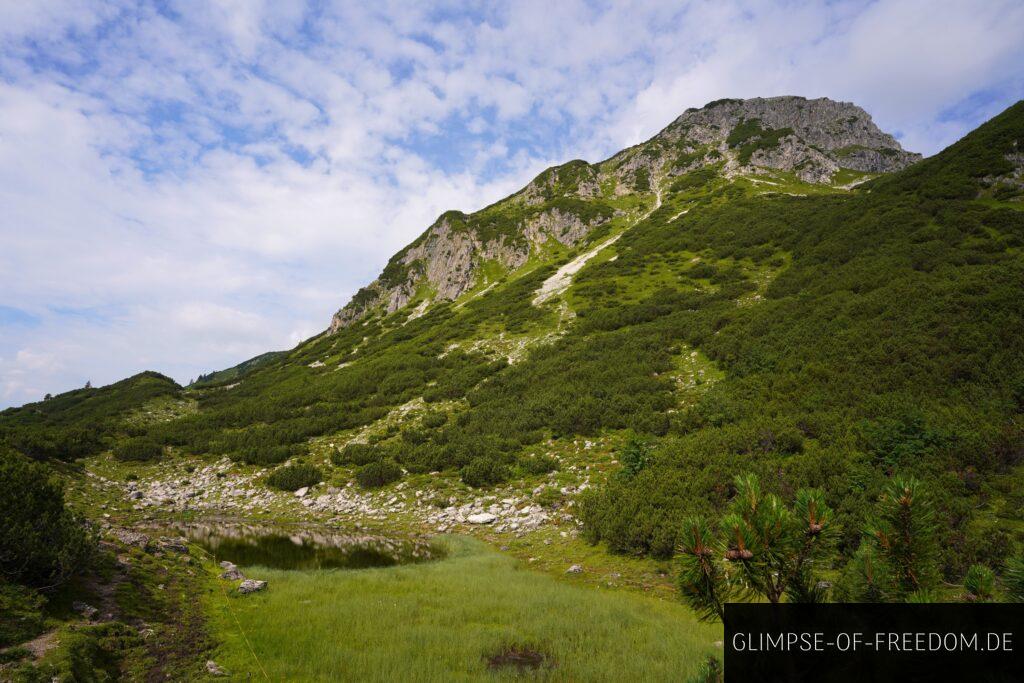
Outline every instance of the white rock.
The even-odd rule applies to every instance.
[[[467,517],[467,522],[474,524],[489,524],[494,522],[498,517],[494,514],[486,512],[483,512],[474,514]]]
[[[301,487],[294,492],[295,496],[300,498],[304,497],[307,493],[310,487]]]

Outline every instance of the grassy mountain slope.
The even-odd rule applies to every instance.
[[[332,320],[331,332],[374,315],[387,315],[412,304],[423,308],[434,302],[455,300],[468,291],[491,283],[495,275],[513,273],[535,260],[549,261],[563,249],[589,244],[634,224],[638,214],[659,203],[663,181],[709,166],[730,178],[772,168],[807,184],[840,185],[904,167],[921,157],[902,150],[894,138],[880,131],[865,111],[849,103],[794,97],[743,100],[720,100],[686,112],[648,141],[625,150],[596,165],[578,159],[546,170],[519,192],[470,215],[454,210],[441,215],[420,237],[390,260],[380,277],[358,293]],[[780,184],[764,178],[756,182]]]
[[[10,408],[0,412],[0,444],[6,444],[35,459],[55,459],[68,460],[96,454],[108,448],[117,437],[127,435],[136,423],[149,421],[156,409],[170,410],[167,416],[173,416],[181,395],[181,387],[170,378],[155,372],[147,371],[105,387],[97,388],[89,387],[68,392],[17,408]],[[137,413],[142,406],[148,406],[150,412],[144,415]]]
[[[596,165],[575,161],[544,173],[521,193],[474,214],[449,213],[392,261],[381,278],[330,329],[287,352],[267,354],[183,388],[162,375],[147,372],[100,389],[82,389],[0,413],[0,462],[44,484],[51,470],[24,464],[14,450],[38,460],[81,458],[88,476],[61,465],[70,507],[110,526],[95,565],[43,605],[42,594],[0,576],[0,642],[52,648],[35,661],[30,648],[1,651],[30,680],[74,669],[196,678],[209,652],[236,674],[257,669],[314,676],[427,673],[439,679],[487,677],[487,658],[508,645],[540,649],[565,675],[588,679],[637,668],[654,679],[677,680],[715,650],[718,628],[697,624],[689,609],[614,589],[673,596],[673,556],[684,514],[715,514],[733,497],[732,475],[748,471],[785,498],[804,485],[821,488],[841,530],[829,581],[859,549],[868,512],[891,476],[913,473],[935,496],[942,548],[932,569],[948,581],[937,597],[950,599],[971,564],[999,572],[1024,543],[1024,158],[1024,103],[1017,104],[937,156],[889,174],[912,159],[844,107],[816,101],[831,117],[804,117],[798,97],[779,103],[724,101],[684,115],[653,139]],[[133,547],[117,529],[164,516],[223,514],[259,521],[321,523],[341,528],[473,532],[524,561],[521,565],[455,537],[450,559],[430,564],[362,572],[268,572],[272,589],[244,600],[227,597],[212,565]],[[306,465],[313,492],[304,498],[267,486],[286,461]],[[84,627],[72,606],[81,599],[110,609],[116,620]],[[21,491],[8,486],[4,503],[30,521]],[[423,646],[415,652],[394,644],[395,627]],[[488,511],[497,519],[490,525],[468,525],[468,514]],[[325,598],[350,603],[352,610],[315,608]]]
[[[544,206],[560,197],[600,209],[614,199],[622,212],[569,245],[552,239],[513,268],[504,263],[474,271],[475,285],[421,308],[413,297],[395,309],[353,319],[219,386],[194,386],[182,394],[197,406],[172,419],[146,421],[141,430],[176,456],[227,456],[247,465],[272,466],[292,458],[313,461],[338,485],[377,461],[395,461],[409,478],[452,472],[475,488],[510,481],[530,486],[581,438],[610,446],[637,432],[655,447],[650,462],[630,476],[597,472],[576,513],[590,535],[618,552],[670,554],[682,514],[723,504],[732,473],[754,469],[773,490],[789,491],[805,484],[823,488],[842,517],[844,553],[856,547],[866,507],[890,473],[910,470],[939,485],[947,539],[944,567],[951,578],[993,549],[1013,546],[1000,522],[1016,504],[1024,378],[1020,330],[1024,311],[1024,214],[1011,189],[1019,177],[1017,141],[1024,138],[1024,109],[1019,103],[943,153],[903,171],[851,186],[878,174],[839,168],[826,183],[808,182],[804,168],[779,168],[788,135],[762,118],[753,126],[735,109],[731,132],[699,149],[676,123],[654,140],[593,167],[576,161],[547,173],[520,194]],[[501,204],[474,214],[442,217],[452,232],[468,220],[476,237],[500,226]],[[596,246],[606,245],[577,269],[565,289],[536,304],[537,294],[558,270]],[[828,161],[864,152],[835,132],[844,146],[826,150]],[[620,195],[601,189],[601,172],[634,189]],[[15,442],[23,419],[11,412],[0,423]],[[670,140],[686,140],[665,166]]]
[[[286,355],[284,352],[275,352],[261,354],[229,368],[201,375],[189,386],[198,387],[226,384],[260,367],[265,366]]]

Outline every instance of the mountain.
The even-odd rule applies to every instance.
[[[595,165],[578,159],[545,171],[514,195],[469,215],[456,210],[444,213],[418,239],[394,256],[378,279],[360,291],[331,320],[332,332],[376,312],[388,314],[414,302],[424,308],[432,301],[454,300],[477,285],[485,284],[497,273],[518,269],[533,256],[543,257],[548,243],[571,248],[608,225],[634,205],[624,199],[655,196],[662,183],[702,168],[713,168],[727,179],[757,173],[759,169],[776,169],[804,182],[823,184],[852,182],[873,174],[899,170],[921,159],[920,155],[904,151],[892,136],[880,131],[864,110],[850,103],[795,97],[717,100],[700,109],[690,109],[651,139]]]
[[[913,474],[934,491],[943,540],[935,571],[956,582],[977,562],[997,569],[1018,543],[1024,482],[1024,103],[1018,103],[934,157],[920,161],[875,127],[863,109],[825,99],[722,100],[683,114],[652,139],[594,165],[579,160],[548,170],[511,197],[471,214],[447,212],[335,316],[329,329],[290,350],[185,389],[160,381],[157,395],[136,394],[132,384],[110,389],[120,399],[91,417],[105,425],[91,453],[152,454],[162,462],[138,471],[137,509],[252,514],[277,506],[305,519],[386,519],[442,531],[467,530],[469,516],[484,515],[495,537],[530,544],[529,532],[550,527],[598,542],[614,552],[668,558],[677,546],[685,514],[720,510],[732,495],[732,476],[754,471],[767,489],[787,495],[802,487],[817,487],[836,511],[841,559],[855,556],[873,503],[893,474]],[[83,424],[43,402],[0,414],[0,439],[17,450],[30,438],[58,444],[65,428]],[[266,489],[265,476],[290,461],[315,468],[310,476],[330,483],[305,500]],[[112,467],[106,454],[89,461]]]
[[[199,387],[210,384],[219,384],[245,374],[278,358],[284,356],[285,352],[274,351],[261,354],[229,368],[200,375],[190,386]]]

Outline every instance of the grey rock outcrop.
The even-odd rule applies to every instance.
[[[111,533],[117,540],[126,545],[136,547],[142,550],[147,550],[150,545],[150,538],[145,534],[136,531],[125,529],[114,529]]]
[[[261,591],[267,589],[267,582],[263,580],[249,579],[244,579],[239,585],[237,589],[240,594],[248,594]]]
[[[535,213],[516,222],[512,233],[495,236],[482,235],[466,224],[464,213],[450,212],[442,216],[411,246],[394,257],[381,277],[362,290],[350,303],[334,315],[329,330],[334,332],[362,318],[370,310],[378,307],[386,313],[392,313],[406,306],[416,295],[422,285],[429,290],[431,301],[452,301],[475,286],[480,265],[488,261],[496,262],[506,269],[513,270],[526,263],[534,246],[552,238],[565,246],[572,246],[580,242],[593,228],[607,220],[607,216],[587,220],[566,210],[555,207]],[[388,276],[397,272],[398,280]]]
[[[826,98],[810,99],[793,96],[740,100],[719,100],[699,109],[689,109],[650,141],[683,150],[681,157],[685,163],[669,170],[676,175],[713,162],[724,161],[726,173],[735,173],[759,167],[795,172],[802,181],[819,183],[826,182],[841,168],[873,173],[895,172],[921,159],[921,155],[904,151],[896,139],[878,128],[866,111],[851,103],[834,101]],[[754,149],[748,158],[742,153],[744,145]],[[694,160],[693,153],[706,152],[705,156]],[[760,130],[743,135],[743,124],[750,130]]]
[[[244,575],[235,564],[228,562],[221,562],[220,565],[224,570],[218,577],[225,580],[243,580],[245,579]]]

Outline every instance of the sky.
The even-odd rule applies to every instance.
[[[0,0],[0,408],[92,383],[99,386],[150,368],[183,382],[269,350],[286,349],[326,328],[333,313],[380,272],[387,259],[447,209],[475,210],[515,191],[548,166],[575,158],[598,161],[657,132],[685,110],[719,98],[794,94],[855,102],[908,149],[931,155],[1024,96],[1024,4],[1018,0],[902,0],[810,2],[669,1],[353,2],[270,0],[170,0],[159,2],[64,0]]]

